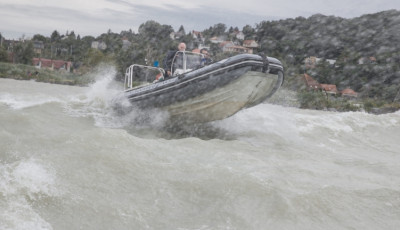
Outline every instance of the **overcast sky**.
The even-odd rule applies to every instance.
[[[0,0],[0,32],[6,39],[17,39],[23,36],[28,37],[38,34],[49,36],[55,30],[64,35],[67,31],[74,31],[76,35],[84,36],[89,35],[96,37],[110,30],[117,33],[131,29],[136,32],[139,26],[148,20],[154,20],[162,24],[171,25],[176,31],[182,24],[186,31],[196,30],[201,31],[218,23],[224,23],[228,28],[232,26],[241,29],[246,25],[254,26],[264,20],[269,21],[296,17],[300,16],[307,17],[318,13],[348,18],[358,17],[364,14],[374,13],[392,9],[400,10],[400,0],[271,0],[200,0],[194,1],[184,0],[73,0]]]

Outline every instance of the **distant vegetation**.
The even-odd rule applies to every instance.
[[[196,48],[201,44],[209,47],[215,61],[234,54],[224,54],[218,44],[211,43],[209,39],[215,36],[221,36],[234,42],[242,42],[233,35],[234,31],[242,31],[247,39],[255,39],[260,46],[257,52],[263,52],[282,61],[284,65],[286,78],[285,87],[302,92],[302,100],[307,97],[311,100],[309,94],[299,89],[298,79],[301,74],[307,73],[320,83],[335,84],[340,90],[349,87],[359,93],[359,98],[365,101],[380,101],[384,104],[400,101],[400,11],[391,10],[349,19],[331,16],[315,15],[308,18],[301,17],[276,21],[263,21],[253,26],[248,25],[242,28],[228,28],[222,23],[216,24],[201,32],[205,41],[194,38],[191,32],[186,32],[182,25],[177,32],[180,38],[173,39],[169,36],[174,31],[171,26],[152,21],[148,21],[140,25],[137,33],[130,30],[117,33],[110,31],[97,37],[87,36],[81,38],[72,31],[62,35],[58,31],[54,31],[49,37],[37,34],[29,41],[22,43],[17,43],[13,48],[15,63],[30,65],[32,57],[39,57],[34,51],[33,41],[43,41],[44,49],[40,56],[44,58],[61,59],[73,62],[73,69],[76,75],[81,76],[86,72],[90,71],[101,62],[113,63],[118,69],[120,79],[127,66],[133,63],[144,64],[150,64],[155,60],[161,61],[168,50],[175,49],[179,42],[185,42],[189,50]],[[314,69],[306,69],[304,65],[304,59],[313,56],[323,59]],[[18,70],[10,70],[0,65],[0,77],[12,76]],[[7,61],[6,41],[0,49],[0,62]],[[105,50],[90,48],[93,41],[98,41],[106,44]],[[360,64],[360,58],[372,58],[377,61]],[[336,63],[331,65],[323,60],[334,59]],[[70,77],[75,81],[79,82],[78,78]],[[355,109],[349,105],[348,110]]]

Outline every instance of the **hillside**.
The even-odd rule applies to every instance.
[[[261,50],[284,61],[287,68],[287,75],[292,76],[306,72],[312,76],[321,83],[335,84],[341,89],[349,87],[359,92],[362,98],[377,98],[389,101],[395,100],[400,87],[400,74],[399,70],[400,58],[400,11],[391,10],[350,19],[346,19],[332,16],[316,15],[306,18],[289,19],[271,22],[262,22],[256,26],[256,36],[261,46]],[[336,64],[332,66],[327,63],[322,62],[312,69],[305,69],[304,60],[311,55],[323,59],[336,59]],[[360,59],[375,60],[361,64]]]

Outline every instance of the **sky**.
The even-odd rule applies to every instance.
[[[241,29],[246,25],[254,26],[263,21],[274,21],[287,18],[306,17],[317,14],[347,18],[352,18],[367,14],[393,9],[400,10],[400,0],[278,0],[198,0],[194,1],[186,0],[0,0],[0,33],[7,39],[31,38],[36,34],[40,34],[50,38],[51,33],[56,30],[61,34],[65,34],[71,31],[82,37],[88,35],[96,37],[110,30],[117,33],[131,29],[136,32],[140,25],[149,20],[153,20],[163,25],[170,25],[177,31],[182,24],[187,33],[193,30],[202,31],[216,24],[220,23]]]

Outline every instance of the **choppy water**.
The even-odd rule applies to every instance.
[[[241,112],[230,118],[200,127],[190,127],[178,134],[158,130],[165,120],[160,116],[145,114],[150,125],[132,122],[138,111],[122,116],[116,115],[110,107],[109,97],[117,92],[111,81],[112,72],[99,74],[105,76],[87,88],[5,79],[0,79],[0,229],[202,229],[400,229],[400,114],[373,115],[359,112],[339,113],[306,110],[263,104]]]

